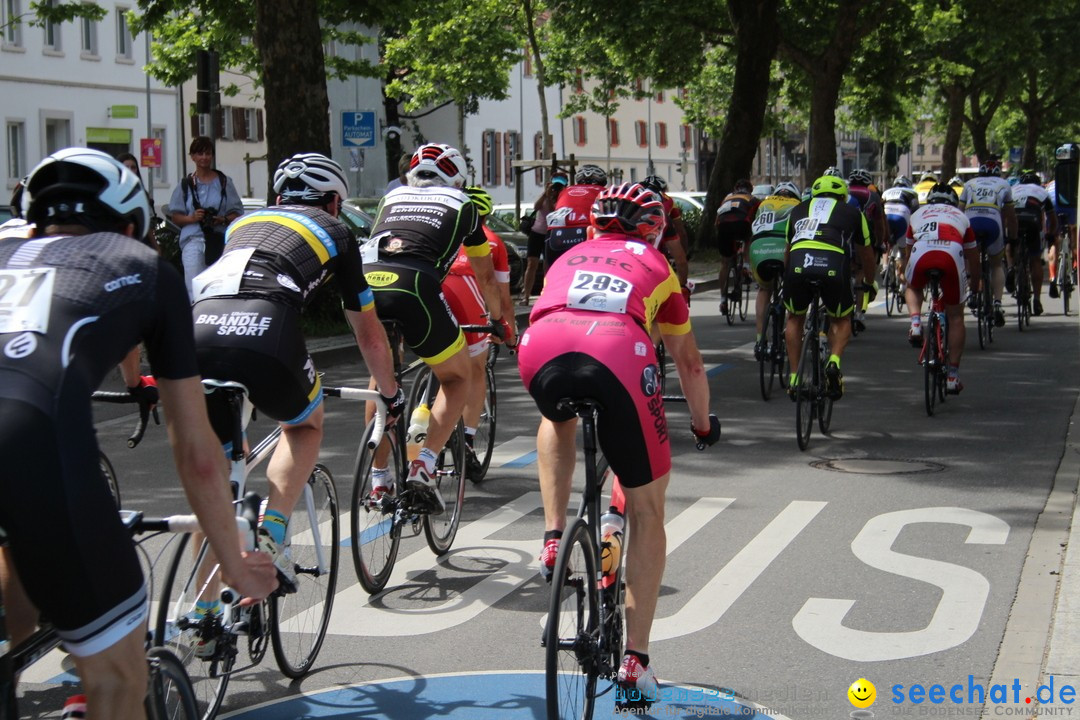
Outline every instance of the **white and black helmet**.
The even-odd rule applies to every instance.
[[[464,186],[468,169],[465,159],[457,149],[445,144],[429,143],[419,147],[414,153],[410,162],[409,178],[418,176],[422,173],[430,173],[437,177],[448,186],[460,188]]]
[[[145,239],[149,230],[152,213],[147,195],[138,178],[122,164],[104,152],[88,148],[74,147],[61,150],[43,159],[27,176],[22,201],[23,217],[42,228],[51,224],[78,224],[100,231],[111,230],[118,225],[128,223],[135,225],[135,238]]]
[[[862,169],[855,169],[850,174],[848,180],[850,184],[865,186],[871,185],[872,177],[868,170]]]
[[[335,193],[342,199],[349,197],[348,183],[344,171],[337,162],[319,153],[298,153],[281,163],[275,172],[273,186],[275,192],[284,204],[325,205],[331,200],[330,194]]]
[[[607,176],[604,170],[595,164],[584,164],[576,172],[574,180],[575,184],[584,184],[607,185]]]

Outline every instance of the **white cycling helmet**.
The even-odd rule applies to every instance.
[[[468,169],[464,158],[457,149],[445,144],[428,143],[419,147],[414,153],[410,162],[409,177],[426,172],[432,173],[448,186],[463,188],[465,182]]]
[[[594,164],[585,164],[578,169],[575,175],[575,184],[584,184],[607,185],[607,176],[604,170],[600,167]]]
[[[27,176],[22,201],[23,217],[42,228],[51,224],[79,224],[98,231],[112,230],[117,224],[134,223],[136,238],[142,240],[148,234],[152,213],[147,196],[138,177],[106,153],[93,149],[74,147],[61,150],[43,159]]]
[[[850,173],[848,178],[849,184],[854,184],[862,186],[867,186],[871,184],[872,180],[871,174],[866,169],[855,169]]]
[[[797,185],[790,181],[786,181],[778,184],[774,190],[773,195],[779,195],[782,193],[787,193],[790,198],[799,199],[802,194]]]
[[[285,204],[324,205],[330,201],[330,194],[335,193],[342,199],[349,197],[348,183],[344,172],[340,165],[333,160],[319,153],[298,153],[280,164],[274,174],[273,188]]]
[[[893,183],[893,187],[898,188],[912,188],[912,183],[907,177],[903,175],[898,175],[895,179]]]

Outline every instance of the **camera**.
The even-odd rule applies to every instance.
[[[204,208],[204,214],[202,219],[200,225],[204,231],[212,231],[214,228],[214,218],[218,215],[219,209],[215,207]]]

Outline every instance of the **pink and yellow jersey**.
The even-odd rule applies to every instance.
[[[546,315],[562,310],[577,310],[629,316],[648,332],[654,321],[659,322],[662,333],[672,335],[686,334],[691,330],[688,307],[675,274],[662,253],[652,247],[621,234],[602,234],[570,249],[553,264],[545,276],[545,286],[530,315],[530,323],[535,323]]]

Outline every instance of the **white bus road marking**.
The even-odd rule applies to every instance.
[[[814,518],[828,504],[824,502],[793,501],[741,550],[700,590],[673,615],[655,619],[650,636],[650,640],[663,640],[687,635],[704,629],[718,622],[723,615],[757,578]]]
[[[849,660],[867,662],[909,658],[946,650],[966,642],[978,629],[990,588],[988,580],[981,574],[969,568],[950,563],[903,554],[890,549],[906,525],[918,523],[941,523],[962,525],[972,528],[964,543],[971,544],[1005,544],[1010,526],[997,517],[970,509],[954,507],[931,507],[892,512],[876,516],[867,523],[851,543],[853,555],[869,566],[936,586],[942,590],[942,595],[929,625],[922,629],[904,632],[876,632],[846,627],[842,621],[856,601],[848,599],[809,598],[792,621],[796,633],[809,644],[826,653]]]

